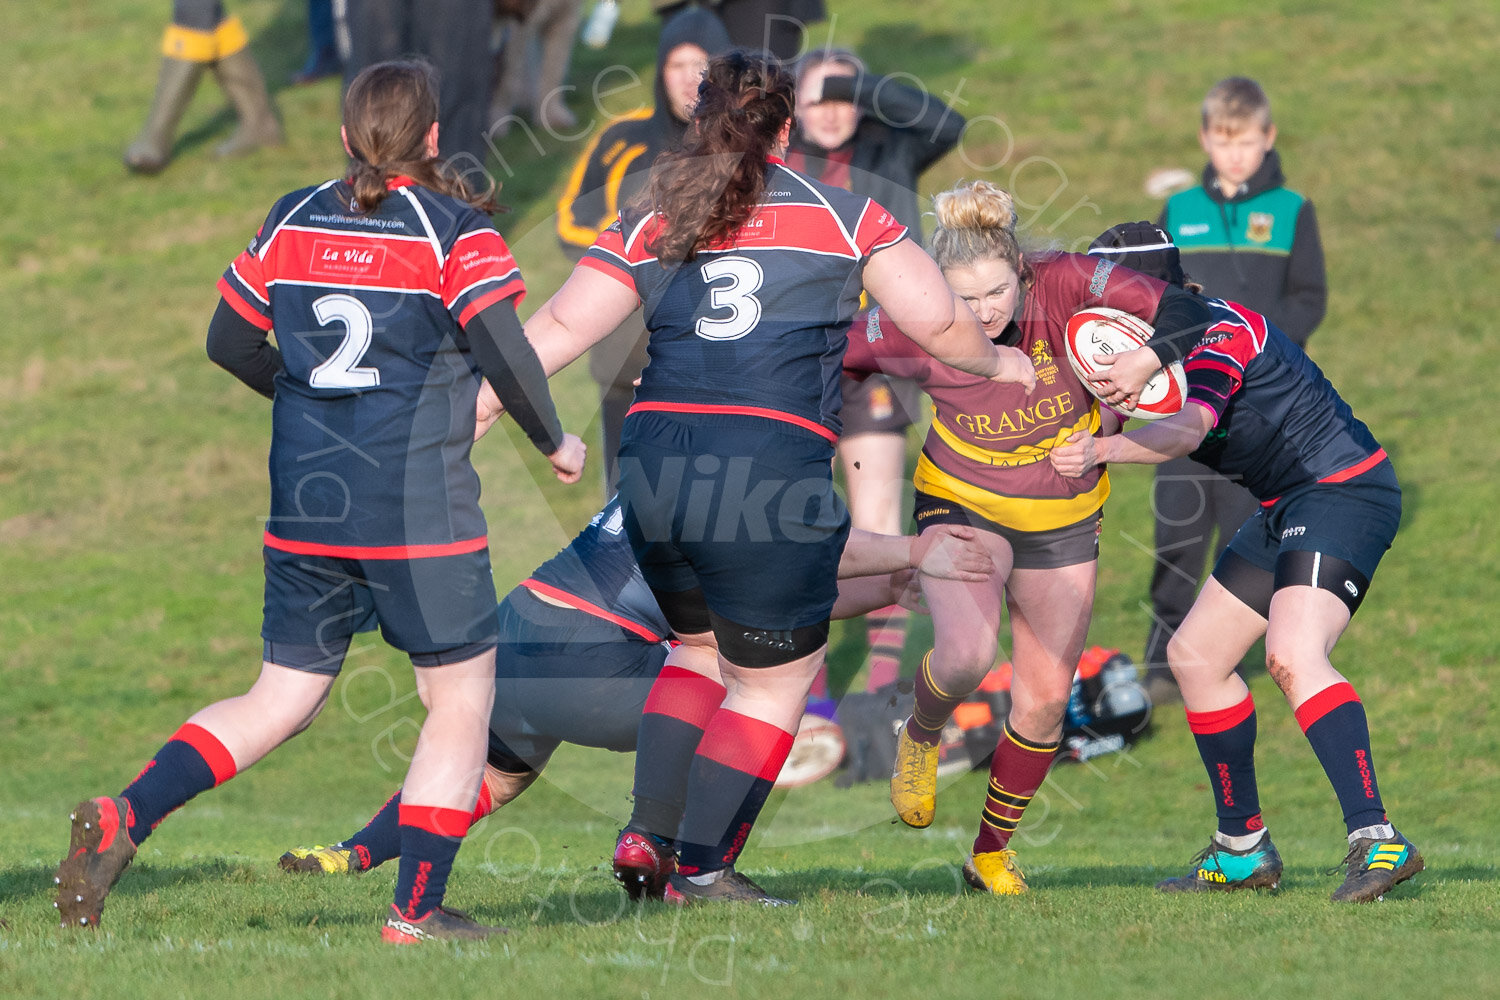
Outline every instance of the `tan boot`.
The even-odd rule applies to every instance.
[[[283,141],[282,129],[273,109],[263,76],[250,51],[244,48],[220,59],[213,66],[216,77],[238,116],[238,127],[229,138],[215,148],[215,155],[222,157],[241,155],[263,146],[280,146]]]
[[[123,158],[126,167],[133,172],[144,174],[156,174],[170,162],[176,129],[195,91],[204,68],[202,63],[164,56],[161,63],[155,96],[146,121],[140,133],[125,151]]]

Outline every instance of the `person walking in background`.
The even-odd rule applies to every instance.
[[[611,122],[602,129],[576,163],[557,206],[557,233],[564,252],[577,262],[603,230],[618,218],[619,209],[643,188],[651,165],[661,152],[680,147],[708,60],[728,50],[731,41],[718,18],[707,10],[691,6],[665,22],[658,45],[653,105]],[[618,483],[618,455],[622,425],[634,396],[634,384],[646,363],[646,331],[640,313],[634,313],[589,353],[589,373],[599,389],[602,442],[601,466],[607,495],[614,493]]]
[[[1212,316],[1202,344],[1184,360],[1188,398],[1181,412],[1121,435],[1096,436],[1080,430],[1051,452],[1050,463],[1064,477],[1092,476],[1105,463],[1158,464],[1173,456],[1191,455],[1215,471],[1241,479],[1259,507],[1236,532],[1166,650],[1215,799],[1217,828],[1186,874],[1157,883],[1163,892],[1225,891],[1279,885],[1283,864],[1261,814],[1254,757],[1258,718],[1251,691],[1235,669],[1256,641],[1265,638],[1267,671],[1281,691],[1334,789],[1346,827],[1345,878],[1331,896],[1334,902],[1371,902],[1426,867],[1420,852],[1389,822],[1380,792],[1366,711],[1352,684],[1329,662],[1332,650],[1367,595],[1373,575],[1400,527],[1401,490],[1387,454],[1314,363],[1266,317],[1239,304],[1214,298],[1205,300]],[[1147,222],[1116,226],[1095,241],[1089,254],[1127,264],[1181,288],[1188,283],[1175,247]]]
[[[840,433],[838,371],[862,284],[925,350],[982,378],[1030,382],[1033,368],[1021,352],[995,347],[896,218],[869,199],[810,181],[783,165],[794,106],[793,83],[774,59],[735,50],[710,62],[683,148],[657,157],[645,192],[598,240],[564,285],[528,322],[527,332],[549,372],[574,359],[638,308],[645,311],[650,357],[622,434],[620,495],[633,550],[665,616],[682,642],[653,690],[639,738],[636,795],[667,803],[687,790],[679,828],[660,814],[647,830],[626,829],[616,845],[615,867],[624,882],[635,867],[654,874],[657,862],[634,851],[647,840],[661,853],[680,843],[678,870],[667,883],[667,899],[782,903],[733,869],[794,739],[812,679],[822,665],[849,515],[832,485],[833,443]],[[705,706],[700,676],[724,678],[724,700]]]
[[[221,299],[208,331],[209,357],[272,400],[271,507],[264,535],[265,585],[262,668],[250,691],[194,713],[118,796],[87,799],[75,807],[70,848],[55,877],[63,927],[97,927],[107,893],[159,822],[193,797],[236,776],[310,724],[325,703],[354,635],[379,626],[386,641],[409,654],[427,713],[408,772],[399,820],[403,862],[381,937],[398,945],[433,938],[480,938],[496,932],[442,906],[449,871],[476,805],[494,687],[496,604],[477,476],[468,458],[471,445],[484,428],[475,417],[480,375],[565,483],[579,480],[585,455],[581,440],[561,431],[541,368],[514,312],[525,286],[508,248],[485,214],[491,192],[474,193],[438,160],[437,84],[426,64],[404,62],[372,65],[355,78],[345,96],[342,135],[351,162],[348,176],[290,193],[276,202],[259,232],[219,280]],[[280,350],[266,341],[274,329]]]
[[[577,126],[577,119],[563,101],[563,85],[567,75],[582,13],[582,0],[531,0],[519,4],[509,0],[496,8],[518,8],[519,18],[507,18],[504,40],[496,56],[496,90],[489,109],[490,126],[496,135],[503,135],[508,127],[508,119],[518,110],[538,126],[555,133],[570,131]]]
[[[307,7],[308,31],[308,55],[302,67],[292,76],[291,81],[294,85],[307,85],[330,76],[339,75],[342,71],[342,60],[339,54],[334,21],[333,0],[308,0]]]
[[[920,175],[956,145],[964,132],[965,118],[932,95],[897,78],[870,74],[854,53],[840,48],[810,51],[797,62],[797,116],[787,156],[788,166],[821,182],[866,196],[887,208],[920,243],[922,232],[917,186]],[[875,374],[861,380],[843,375],[843,432],[837,448],[853,524],[862,529],[889,534],[902,531],[907,435],[921,404],[921,392],[912,380]],[[871,692],[897,679],[906,638],[908,611],[894,606],[873,612],[866,621],[871,652],[865,685]],[[820,675],[812,690],[815,698],[828,696],[826,676]]]
[[[1285,186],[1268,97],[1254,80],[1235,76],[1217,83],[1202,103],[1199,141],[1209,159],[1200,185],[1171,197],[1164,207],[1158,223],[1180,250],[1183,265],[1211,296],[1243,304],[1266,315],[1297,347],[1303,347],[1324,316],[1327,293],[1322,246],[1312,202]],[[1193,603],[1212,544],[1214,558],[1221,554],[1236,530],[1255,509],[1255,501],[1243,484],[1220,477],[1185,455],[1157,466],[1154,485],[1155,557],[1150,588],[1152,619],[1145,652],[1146,686],[1154,704],[1181,698],[1166,662],[1167,644]]]
[[[284,137],[261,72],[248,47],[248,35],[238,16],[227,16],[219,0],[174,0],[172,19],[162,38],[162,56],[155,95],[145,125],[123,154],[124,165],[134,173],[156,174],[171,161],[177,128],[205,70],[212,70],[237,116],[235,133],[215,147],[215,156],[236,156],[264,146],[280,145]]]
[[[345,81],[352,81],[364,68],[379,62],[418,56],[432,63],[440,83],[440,155],[476,189],[486,187],[488,176],[485,165],[490,151],[487,115],[494,72],[490,48],[494,12],[492,0],[342,0],[335,8],[336,29],[345,33],[351,47],[344,66]]]

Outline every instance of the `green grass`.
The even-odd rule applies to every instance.
[[[1074,247],[1112,222],[1155,214],[1140,181],[1155,166],[1197,167],[1196,103],[1212,81],[1234,72],[1259,76],[1272,94],[1289,181],[1316,201],[1330,265],[1331,307],[1311,352],[1395,457],[1407,498],[1404,527],[1337,659],[1370,710],[1384,797],[1431,867],[1379,906],[1336,910],[1325,901],[1342,844],[1334,802],[1315,760],[1266,677],[1257,676],[1265,814],[1289,867],[1279,896],[1162,899],[1148,884],[1181,868],[1209,833],[1208,789],[1179,714],[1169,711],[1130,756],[1056,770],[1017,842],[1036,891],[1020,901],[968,898],[954,888],[983,790],[979,775],[944,790],[937,825],[923,834],[892,826],[881,788],[815,786],[773,799],[745,867],[803,905],[780,912],[626,911],[606,872],[613,832],[628,809],[629,759],[565,749],[536,789],[477,829],[455,872],[453,900],[515,930],[504,942],[392,954],[376,945],[373,925],[394,873],[349,880],[292,880],[272,865],[285,847],[347,835],[400,780],[419,719],[404,658],[373,643],[360,646],[318,725],[248,774],[180,812],[152,839],[109,903],[104,934],[64,937],[52,928],[48,875],[62,852],[67,807],[83,795],[119,789],[188,713],[245,687],[256,668],[268,408],[202,357],[217,276],[279,194],[339,170],[336,84],[279,89],[302,55],[300,2],[238,2],[287,123],[288,147],[231,163],[208,156],[231,123],[211,82],[189,110],[177,161],[157,179],[127,178],[117,160],[149,103],[163,7],[108,0],[84,6],[18,0],[0,7],[7,85],[0,93],[0,156],[8,201],[0,241],[0,833],[0,994],[318,997],[498,992],[588,996],[952,995],[1069,996],[1500,995],[1494,790],[1500,774],[1492,603],[1500,588],[1498,447],[1482,379],[1493,366],[1500,185],[1493,114],[1500,19],[1492,4],[1260,3],[1251,14],[1228,2],[993,4],[964,0],[914,9],[890,0],[840,7],[831,35],[883,70],[906,69],[976,119],[961,148],[927,176],[926,191],[977,175],[1014,187],[1033,241]],[[520,437],[507,431],[479,449],[498,581],[514,581],[565,542],[600,501],[596,487],[560,488]],[[504,230],[540,303],[568,271],[551,234],[555,197],[583,140],[517,134],[500,145]],[[1092,640],[1138,654],[1145,637],[1149,475],[1120,469],[1107,517]],[[618,86],[653,64],[653,23],[633,6],[606,53],[579,50],[572,81]],[[568,424],[586,426],[596,410],[586,372],[571,369],[553,383]],[[646,99],[640,87],[574,102],[585,122]],[[850,640],[835,665],[844,676],[859,666]]]

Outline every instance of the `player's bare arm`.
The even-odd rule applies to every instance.
[[[1172,416],[1123,434],[1096,436],[1080,431],[1071,435],[1066,443],[1052,450],[1049,457],[1058,474],[1071,478],[1080,477],[1099,464],[1119,463],[1130,464],[1158,464],[1194,451],[1213,427],[1215,415],[1203,405],[1188,405]]]

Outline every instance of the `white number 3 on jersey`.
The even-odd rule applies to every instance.
[[[327,326],[340,321],[346,328],[345,337],[331,356],[311,370],[308,382],[314,388],[370,388],[380,385],[380,371],[373,367],[358,367],[359,362],[371,345],[373,334],[373,318],[369,310],[361,301],[347,294],[339,293],[321,296],[312,304],[313,312],[320,325]]]
[[[760,289],[764,279],[763,270],[755,260],[739,256],[726,256],[709,261],[702,266],[701,272],[705,280],[711,283],[728,278],[728,285],[711,284],[709,291],[709,305],[714,310],[729,310],[731,315],[721,318],[704,317],[697,320],[695,331],[699,337],[713,341],[730,341],[742,338],[756,326],[762,314],[762,304],[753,294]]]

